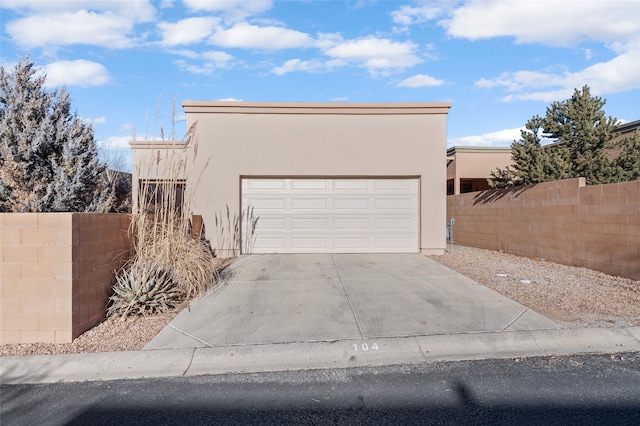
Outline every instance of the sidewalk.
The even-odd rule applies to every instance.
[[[640,327],[622,329],[565,329],[422,336],[357,340],[342,340],[330,342],[247,345],[204,348],[167,349],[125,352],[9,357],[0,358],[0,377],[2,384],[42,383],[197,376],[233,373],[249,373],[309,369],[341,368],[409,364],[429,362],[554,355],[640,351]]]

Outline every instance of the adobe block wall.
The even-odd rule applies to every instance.
[[[581,201],[580,208],[581,238],[581,264],[586,267],[614,275],[640,280],[640,179],[636,181],[580,188]]]
[[[74,241],[73,248],[73,323],[72,338],[76,337],[97,324],[103,317],[110,293],[114,277],[114,270],[119,269],[129,257],[130,241],[128,237],[128,230],[131,218],[125,214],[109,214],[73,213],[73,220]]]
[[[50,343],[67,343],[97,323],[104,312],[112,280],[113,270],[126,258],[129,245],[127,234],[129,219],[127,215],[79,213],[1,213],[0,218],[0,344],[41,342]]]
[[[522,256],[547,259],[555,262],[573,266],[582,266],[608,273],[640,280],[640,181],[586,187],[583,178],[544,183],[522,187],[469,193],[447,197],[447,217],[455,217],[453,236],[456,244],[503,251]]]

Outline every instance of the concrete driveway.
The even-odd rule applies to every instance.
[[[156,336],[144,349],[191,348],[237,345],[327,341],[392,337],[438,335],[465,333],[552,329],[558,328],[556,323],[504,296],[419,254],[283,254],[242,256],[229,268],[226,284],[196,300]]]

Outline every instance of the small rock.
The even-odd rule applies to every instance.
[[[520,283],[523,284],[531,284],[531,282],[532,281],[528,280],[524,279],[526,280],[520,280]]]
[[[507,274],[501,273],[496,274],[497,277],[507,277]]]

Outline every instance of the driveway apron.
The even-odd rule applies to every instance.
[[[419,254],[277,254],[241,256],[228,270],[224,283],[193,302],[152,340],[144,349],[186,348],[275,343],[307,342],[485,332],[549,329],[558,328],[553,321],[484,286]]]

